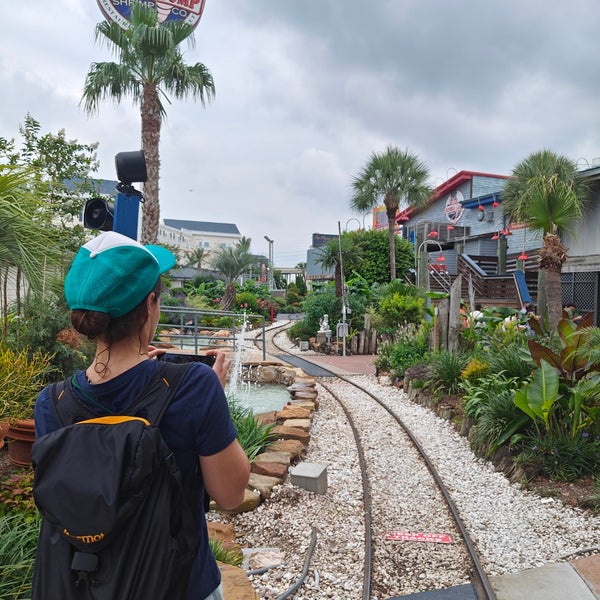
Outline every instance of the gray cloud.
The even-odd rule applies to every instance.
[[[214,75],[218,96],[208,107],[176,100],[169,108],[161,139],[161,201],[163,217],[234,222],[253,242],[253,251],[267,254],[266,234],[273,238],[276,264],[288,267],[304,259],[313,232],[334,233],[355,215],[349,210],[350,181],[372,153],[390,144],[410,149],[430,166],[432,182],[439,183],[461,169],[508,174],[514,165],[532,151],[547,146],[576,160],[600,157],[597,58],[600,54],[599,15],[593,0],[575,0],[571,2],[499,0],[374,0],[371,4],[354,0],[281,0],[209,0],[196,33],[196,48],[186,50],[187,63],[204,62]],[[95,2],[32,0],[11,5],[11,15],[0,24],[0,65],[2,69],[0,136],[13,137],[27,111],[42,122],[43,131],[65,128],[68,136],[86,143],[100,141],[101,176],[114,178],[114,153],[140,147],[138,108],[105,104],[97,115],[89,119],[78,106],[85,75],[92,61],[112,59],[106,49],[94,43],[93,26],[103,18]]]

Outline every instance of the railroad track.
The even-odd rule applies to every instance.
[[[419,442],[396,413],[390,404],[348,377],[317,377],[321,398],[325,393],[342,408],[355,443],[355,449],[348,448],[348,454],[355,452],[359,463],[362,486],[361,502],[363,507],[362,600],[394,598],[411,593],[436,589],[440,586],[440,572],[444,573],[444,584],[448,587],[459,585],[472,586],[465,592],[478,600],[495,600],[495,596],[479,558],[477,550],[444,482]],[[285,335],[289,322],[268,329],[266,339],[266,353],[283,361],[289,353],[278,341],[279,336]],[[389,452],[380,453],[382,444],[395,448],[402,459],[395,464],[389,464]],[[252,340],[262,350],[261,339]],[[354,590],[350,598],[358,598],[358,590]]]

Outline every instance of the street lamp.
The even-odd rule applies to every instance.
[[[269,253],[268,276],[268,284],[269,290],[274,290],[273,267],[274,269],[273,262],[273,246],[274,240],[270,239],[269,237],[265,235],[264,238],[269,244]]]
[[[348,229],[348,224],[352,221],[356,221],[358,225],[358,228],[360,231],[361,225],[360,221],[356,218],[351,218],[347,220],[345,226],[345,230],[347,233]],[[364,230],[364,227],[363,228]]]

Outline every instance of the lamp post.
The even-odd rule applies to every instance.
[[[358,229],[360,230],[361,226],[359,219],[355,218],[351,218],[347,220],[345,226],[345,230],[347,233],[348,229],[348,224],[352,221],[356,221],[358,225]],[[363,228],[364,230],[364,227]]]
[[[274,290],[273,267],[273,246],[274,240],[270,239],[269,237],[265,235],[264,238],[269,244],[269,252],[268,277],[268,284],[269,290]]]

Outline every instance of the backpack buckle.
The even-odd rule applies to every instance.
[[[91,573],[97,569],[99,560],[97,555],[95,554],[80,552],[75,552],[72,560],[71,567],[77,574],[78,578],[76,582],[77,587],[83,580],[90,584],[91,578]]]

